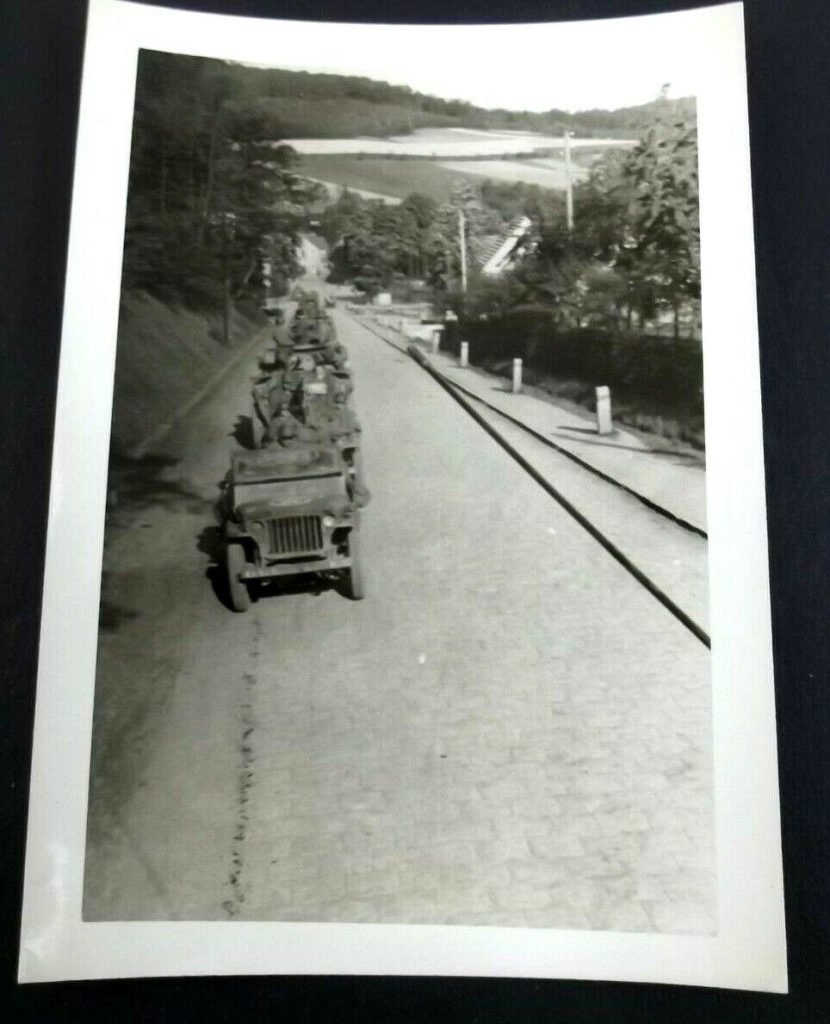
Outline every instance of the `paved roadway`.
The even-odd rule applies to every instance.
[[[372,502],[362,520],[369,596],[361,603],[297,588],[256,602],[247,616],[229,613],[216,594],[217,533],[210,512],[246,402],[252,364],[240,366],[143,464],[122,469],[120,504],[111,517],[106,550],[84,913],[88,919],[229,919],[455,923],[705,932],[714,929],[709,657],[705,649],[588,536],[417,365],[338,312],[337,330],[351,352]],[[560,484],[575,487],[564,474],[584,472],[562,460]]]

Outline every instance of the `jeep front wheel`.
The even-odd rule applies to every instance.
[[[356,601],[365,598],[365,588],[361,560],[361,547],[359,535],[354,527],[349,534],[349,554],[351,558],[351,566],[346,571],[346,593],[348,597]]]
[[[256,407],[251,415],[251,437],[253,448],[257,449],[262,447],[265,431],[265,429]]]
[[[243,547],[240,543],[228,543],[225,548],[225,563],[230,603],[235,612],[244,612],[249,609],[251,601],[247,584],[240,577],[247,564]]]

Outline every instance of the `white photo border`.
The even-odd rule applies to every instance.
[[[562,24],[499,26],[385,26],[263,21],[142,6],[113,0],[90,0],[76,158],[49,512],[19,972],[20,982],[151,976],[263,974],[337,974],[537,977],[668,983],[785,992],[787,987],[752,217],[742,4],[621,20],[673,19],[679,46],[697,53],[705,382],[719,931],[716,937],[512,928],[247,922],[82,922],[81,903],[106,488],[122,253],[137,56],[140,48],[241,60],[276,66],[296,65],[296,53],[325,54],[319,39],[342,48],[350,35],[423,34],[433,47],[456,47],[461,34],[468,54],[486,34],[557,32]]]

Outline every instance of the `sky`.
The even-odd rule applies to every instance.
[[[402,85],[444,98],[461,98],[480,106],[524,110],[615,108],[649,102],[667,82],[672,97],[695,95],[700,75],[706,71],[700,58],[711,44],[712,11],[707,10],[584,22],[489,26],[384,26],[282,22],[279,47],[272,47],[266,64],[288,69],[358,75]]]

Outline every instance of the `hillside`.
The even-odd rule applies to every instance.
[[[565,128],[582,137],[608,136],[621,137],[649,123],[657,112],[687,113],[694,110],[694,99],[663,99],[638,106],[611,110],[591,110],[572,113],[555,108],[544,112],[516,111],[482,108],[461,100],[432,96],[386,82],[361,77],[257,67],[202,58],[141,51],[139,75],[149,95],[163,96],[175,82],[181,89],[198,82],[222,104],[243,135],[257,130],[262,138],[339,138],[366,135],[381,137],[407,133],[420,128],[443,127],[520,130],[560,135]]]
[[[172,417],[227,364],[258,328],[256,324],[240,315],[235,316],[233,347],[226,347],[219,339],[220,329],[217,317],[169,305],[145,293],[128,291],[122,294],[118,339],[111,446],[118,455],[124,456],[140,442]]]
[[[600,135],[621,136],[646,126],[658,112],[694,112],[694,100],[690,98],[657,100],[643,105],[612,110],[596,109],[571,113],[556,108],[543,113],[482,108],[458,99],[443,99],[384,82],[348,76],[266,69],[258,70],[262,76],[257,112],[285,137],[326,138],[365,135],[384,136],[407,133],[419,128],[440,127],[522,130],[558,134],[567,128],[583,138]]]
[[[694,99],[662,99],[638,106],[609,110],[596,109],[571,113],[556,108],[543,113],[482,108],[458,99],[444,99],[414,91],[406,87],[360,77],[291,71],[280,69],[255,69],[261,77],[257,87],[260,97],[257,110],[282,128],[282,136],[327,138],[363,134],[381,135],[401,134],[423,127],[453,127],[520,130],[559,134],[566,128],[586,137],[602,134],[621,134],[646,126],[660,110],[688,113],[694,110]]]

